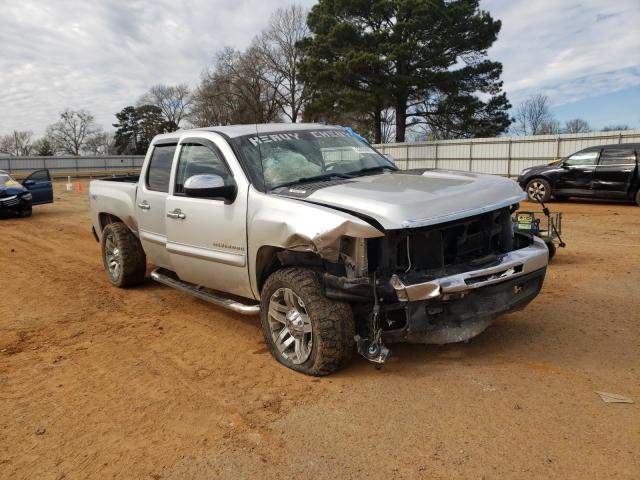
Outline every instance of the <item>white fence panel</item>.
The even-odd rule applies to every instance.
[[[511,176],[516,176],[525,168],[546,163],[569,155],[587,147],[607,144],[630,143],[640,143],[640,130],[624,131],[518,137],[504,137],[426,142],[376,145],[377,149],[383,153],[393,156],[398,166],[403,169],[422,168],[435,168],[452,169]]]

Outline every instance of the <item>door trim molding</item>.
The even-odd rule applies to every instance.
[[[203,248],[175,242],[167,241],[166,244],[167,251],[174,254],[184,255],[190,257],[196,258],[238,267],[246,267],[246,255],[242,254],[231,253],[226,251],[213,249]]]

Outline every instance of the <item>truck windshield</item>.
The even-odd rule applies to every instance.
[[[396,166],[365,143],[342,130],[336,129],[324,129],[322,130],[297,130],[249,135],[232,139],[246,165],[252,179],[267,190],[271,190],[288,185],[312,181],[317,181],[334,178],[345,178],[387,170],[397,170]]]

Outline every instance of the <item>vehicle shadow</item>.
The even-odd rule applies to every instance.
[[[540,329],[524,319],[511,317],[500,319],[486,330],[476,337],[465,342],[442,345],[428,345],[401,343],[388,345],[392,352],[390,359],[382,368],[386,373],[403,376],[417,377],[428,375],[429,369],[421,368],[429,365],[434,367],[453,364],[494,365],[505,361],[504,357],[515,350],[521,350],[524,344],[534,342],[541,334]],[[362,357],[356,354],[354,360],[345,373],[347,375],[361,375],[374,366]]]

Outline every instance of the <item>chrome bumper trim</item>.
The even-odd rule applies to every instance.
[[[417,284],[405,285],[397,274],[392,276],[390,283],[396,292],[399,301],[408,302],[425,300],[435,298],[452,293],[458,293],[498,283],[536,271],[547,266],[548,262],[548,250],[543,240],[535,236],[532,246],[506,253],[501,259],[499,264],[491,267],[461,273]]]

